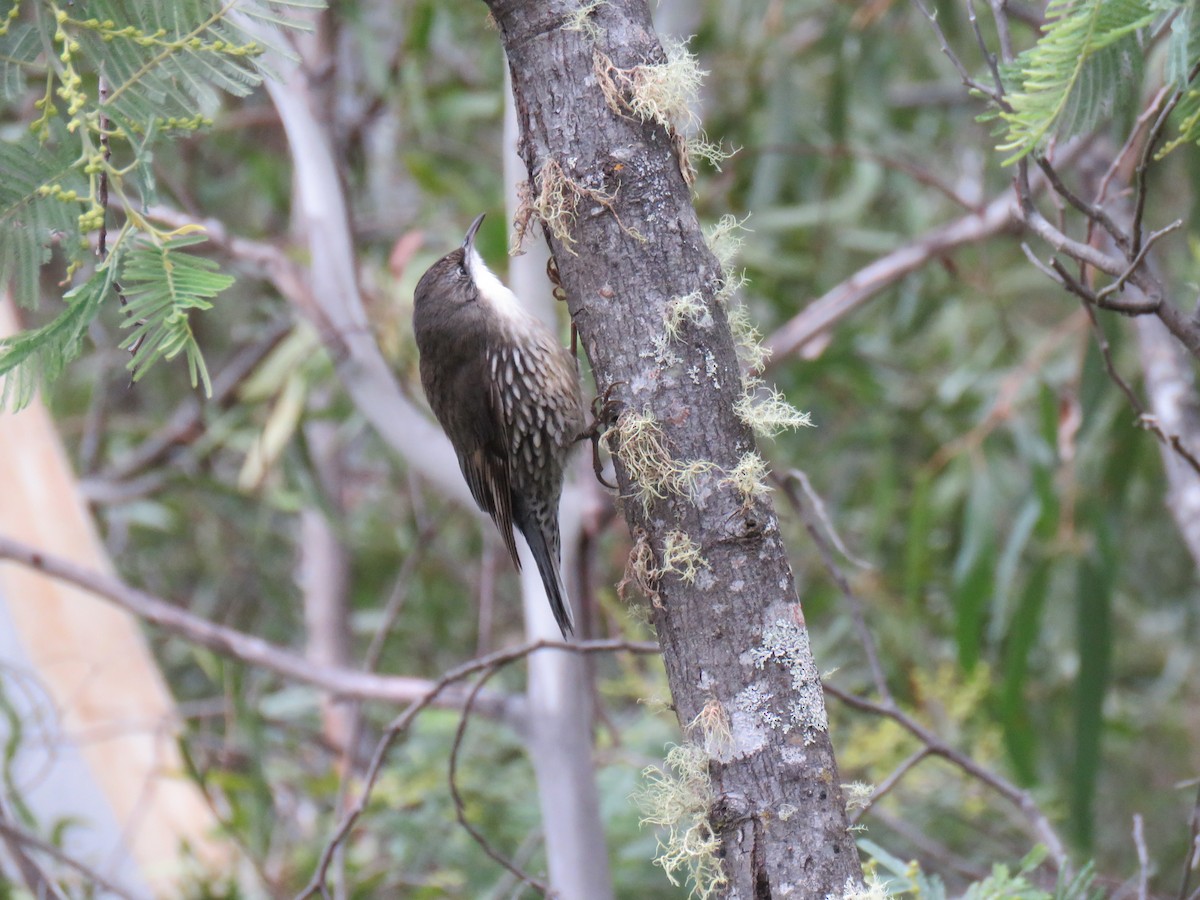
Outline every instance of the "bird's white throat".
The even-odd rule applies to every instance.
[[[470,246],[466,254],[469,273],[481,296],[487,300],[499,313],[514,317],[527,315],[516,295],[489,269],[474,246]]]

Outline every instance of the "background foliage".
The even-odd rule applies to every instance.
[[[515,639],[521,626],[511,577],[476,525],[407,475],[345,399],[316,340],[299,328],[276,347],[229,404],[207,407],[199,434],[135,477],[112,478],[112,462],[140,445],[205,377],[198,350],[217,368],[289,313],[252,270],[144,217],[152,201],[221,221],[243,237],[283,242],[289,230],[289,175],[279,123],[260,91],[252,38],[213,5],[194,3],[14,3],[0,42],[0,262],[35,331],[0,350],[9,401],[24,402],[41,374],[56,376],[50,395],[123,576],[206,616],[282,643],[303,643],[294,572],[301,510],[325,509],[350,556],[353,658],[361,658],[393,590],[406,591],[401,619],[383,647],[382,670],[433,677],[476,651]],[[838,326],[819,356],[774,360],[771,376],[819,427],[765,447],[777,472],[804,469],[861,567],[845,563],[901,705],[967,754],[1032,789],[1109,893],[1137,872],[1130,817],[1143,814],[1159,890],[1175,889],[1182,870],[1200,743],[1199,623],[1195,568],[1163,506],[1166,486],[1156,445],[1107,375],[1080,305],[1027,264],[1014,235],[1002,234],[921,268]],[[741,149],[695,188],[702,219],[747,215],[745,298],[765,334],[864,265],[1005,190],[1003,161],[1093,127],[1119,144],[1138,101],[1165,80],[1185,84],[1196,58],[1193,4],[1053,0],[1048,38],[1006,75],[1015,108],[1000,120],[978,121],[984,103],[967,96],[919,9],[907,3],[728,0],[660,13],[697,35],[690,45],[708,71],[703,110],[707,133]],[[407,314],[414,279],[478,211],[499,209],[502,56],[481,4],[469,1],[342,2],[323,25],[335,49],[328,98],[352,205],[364,283],[372,293],[382,343],[412,387],[416,370]],[[314,694],[169,639],[156,648],[191,719],[187,747],[198,775],[269,882],[284,891],[302,886],[332,821],[337,780]],[[454,822],[444,774],[457,714],[427,711],[390,766],[347,861],[363,896],[505,896],[512,887]],[[865,820],[880,860],[917,858],[953,888],[984,878],[998,861],[1017,873],[1030,843],[1002,800],[942,761],[924,761]],[[615,657],[596,664],[603,793],[620,896],[677,896],[651,862],[655,835],[639,829],[631,791],[676,733],[671,715],[639,701],[667,697],[657,663]],[[476,718],[463,748],[462,787],[470,816],[500,848],[538,869],[539,837],[532,776],[515,737],[501,726]],[[788,534],[818,661],[841,686],[868,691],[870,675],[844,602],[797,521]],[[844,780],[879,782],[918,746],[892,723],[834,706],[832,724]],[[617,529],[599,528],[588,546],[600,633],[647,638],[636,604],[616,597],[628,541]],[[1190,96],[1174,120],[1183,148],[1153,169],[1151,220],[1191,219],[1196,173]],[[335,497],[321,485],[309,425],[332,425],[341,479]],[[984,73],[963,4],[942,2],[936,10],[949,39]],[[1177,235],[1160,246],[1176,283],[1195,280],[1195,242]],[[107,262],[94,262],[100,171],[108,172],[113,197]],[[1138,382],[1127,321],[1102,320],[1121,372]],[[387,264],[397,238],[419,228],[429,239],[399,275]],[[191,367],[160,365],[131,389],[127,371],[183,352]],[[490,216],[484,255],[499,261],[504,239]],[[1035,45],[1035,27],[1014,19],[1017,50]],[[147,334],[131,360],[118,329]],[[98,103],[100,69],[110,84],[106,126]],[[277,4],[238,4],[240,12],[274,16]],[[395,576],[414,553],[420,560],[400,589]],[[162,23],[167,10],[194,26],[181,32]],[[387,710],[366,710],[372,729],[386,722]],[[474,597],[494,612],[481,626]]]

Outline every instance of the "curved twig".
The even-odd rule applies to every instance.
[[[931,754],[942,757],[968,774],[990,787],[1017,807],[1029,823],[1034,834],[1045,845],[1059,870],[1065,872],[1069,870],[1070,863],[1064,844],[1051,823],[1030,794],[946,743],[938,736],[892,704],[874,702],[825,682],[823,690],[853,708],[885,717],[894,721],[923,743]]]
[[[584,653],[625,651],[639,653],[657,653],[660,648],[656,643],[602,640],[573,643],[557,640],[539,640],[514,648],[498,651],[463,664],[444,673],[425,694],[412,702],[389,725],[377,745],[364,779],[362,793],[340,822],[324,848],[313,876],[294,900],[301,900],[325,891],[326,877],[335,853],[364,811],[390,749],[421,711],[434,703],[444,691],[456,683],[478,672],[500,667],[541,650],[553,649]]]
[[[448,782],[457,820],[484,852],[521,882],[539,891],[546,897],[553,897],[554,893],[548,884],[527,873],[493,847],[482,832],[469,822],[466,815],[465,805],[458,788],[457,775],[458,756],[462,745],[474,699],[485,684],[501,669],[498,665],[485,671],[467,695],[449,755]]]

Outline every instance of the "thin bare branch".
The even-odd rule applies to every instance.
[[[981,212],[971,213],[933,230],[864,267],[808,305],[766,339],[764,343],[772,351],[769,366],[778,364],[791,354],[799,350],[888,287],[934,260],[959,248],[1017,228],[1017,205],[1008,191],[991,201]]]
[[[842,539],[829,515],[823,500],[812,485],[811,481],[803,470],[792,468],[789,473],[789,477],[797,481],[810,501],[816,517],[832,545],[850,562],[859,567],[870,570],[875,568],[871,563],[851,553]]]
[[[929,231],[864,267],[809,304],[768,337],[763,343],[771,352],[768,368],[781,363],[788,355],[800,351],[875,296],[913,272],[961,247],[977,243],[1007,232],[1018,233],[1021,226],[1020,204],[1010,189],[1004,189],[982,208]],[[1063,148],[1058,155],[1060,164],[1068,164],[1078,159],[1086,148],[1085,141],[1073,141]],[[1018,191],[1027,189],[1030,204],[1034,195],[1044,191],[1049,182],[1040,176]],[[1123,267],[1122,262],[1116,261],[1114,267]]]
[[[1036,256],[1032,249],[1027,242],[1022,241],[1020,247],[1029,262],[1036,268],[1053,281],[1065,286],[1062,277],[1051,265],[1044,262]]]
[[[1006,63],[1011,62],[1014,57],[1012,42],[1009,27],[1009,19],[1010,3],[1006,0],[990,0],[989,4],[992,12],[994,22],[997,32],[1000,48],[1000,59]],[[1040,23],[1035,27],[1040,27]]]
[[[950,47],[948,40],[937,18],[936,12],[930,10],[922,0],[915,0],[916,4],[933,28],[937,36],[941,51],[948,59],[958,73],[964,85],[972,91],[976,91],[998,105],[1007,108],[1007,103],[1004,98],[970,75],[965,66]]]
[[[1011,802],[1023,814],[1035,836],[1047,847],[1059,871],[1069,871],[1069,859],[1062,841],[1047,817],[1038,806],[1031,795],[998,774],[989,770],[967,755],[950,746],[934,733],[893,705],[869,700],[825,682],[824,691],[854,708],[893,720],[924,744],[931,754],[940,756],[989,787]]]
[[[124,609],[164,631],[233,659],[271,671],[285,678],[321,689],[340,697],[396,703],[408,702],[426,695],[433,685],[427,679],[399,676],[376,675],[343,668],[317,665],[302,657],[259,638],[203,619],[110,576],[87,569],[71,561],[47,554],[0,535],[0,559],[7,559],[79,587]],[[489,695],[486,700],[491,715],[501,715],[507,702],[505,697]],[[462,703],[462,696],[447,696],[444,705],[456,707]]]
[[[1099,206],[1106,201],[1108,188],[1113,179],[1121,169],[1129,155],[1133,150],[1144,129],[1157,119],[1161,111],[1162,105],[1172,93],[1169,86],[1163,86],[1156,93],[1139,116],[1120,150],[1114,157],[1099,184],[1093,204]]]
[[[539,640],[514,648],[498,651],[465,663],[446,672],[421,696],[408,705],[388,726],[376,747],[366,774],[362,790],[354,805],[348,810],[326,844],[312,878],[294,900],[303,900],[318,893],[325,895],[328,870],[336,851],[365,810],[383,764],[392,746],[422,710],[434,704],[447,689],[474,674],[502,666],[544,649],[555,649],[581,653],[627,652],[642,653],[657,653],[660,649],[657,643],[604,640],[570,643],[559,640]]]
[[[458,787],[457,774],[458,759],[474,700],[487,681],[500,670],[500,666],[493,666],[484,671],[467,696],[449,754],[448,781],[457,821],[488,856],[494,860],[521,882],[541,892],[543,896],[550,897],[553,893],[549,885],[524,871],[493,847],[484,834],[468,821],[464,802]]]
[[[1092,246],[1073,239],[1047,220],[1033,204],[1032,199],[1023,197],[1021,205],[1021,216],[1027,227],[1056,251],[1113,277],[1120,277],[1125,271],[1126,266],[1124,260],[1109,255]]]
[[[77,872],[92,886],[123,900],[134,900],[133,895],[98,873],[92,868],[64,852],[52,844],[16,826],[5,813],[4,805],[0,802],[0,837],[11,846],[15,845],[22,849],[17,862],[24,870],[22,859],[37,865],[23,853],[25,849],[50,857],[56,862]],[[35,896],[51,896],[66,900],[66,896],[58,885],[43,872],[38,866],[39,877],[32,882],[26,875],[27,884]]]
[[[1095,315],[1091,303],[1085,300],[1084,307],[1092,327],[1106,372],[1126,397],[1138,416],[1138,424],[1155,435],[1163,444],[1173,449],[1196,473],[1200,475],[1200,459],[1184,446],[1178,434],[1168,434],[1154,415],[1148,413],[1133,388],[1119,373],[1112,358],[1110,345],[1101,325]]]
[[[1049,266],[1054,274],[1054,280],[1070,292],[1078,297],[1091,307],[1096,305],[1095,293],[1080,280],[1068,271],[1064,263],[1056,257],[1051,259]]]
[[[996,97],[1004,110],[1011,110],[1010,106],[1004,98],[1005,91],[1003,81],[1000,74],[996,56],[989,48],[981,30],[975,8],[975,0],[967,0],[966,5],[968,18],[978,45],[992,75]]]
[[[26,851],[36,845],[50,847],[38,839],[16,827],[7,816],[4,803],[0,801],[0,840],[6,847],[13,863],[23,882],[31,895],[38,898],[56,898],[56,900],[69,900],[59,885],[36,859]]]
[[[1147,175],[1152,156],[1161,139],[1170,115],[1186,95],[1186,90],[1176,89],[1161,109],[1148,134],[1134,174],[1135,180],[1135,205],[1131,223],[1132,241],[1132,251],[1135,255],[1141,249],[1142,233],[1142,225],[1148,191]],[[1189,86],[1200,74],[1200,62],[1189,71],[1187,79]]]
[[[1052,189],[1091,221],[1099,223],[1122,250],[1128,250],[1130,246],[1129,236],[1123,231],[1100,205],[1089,203],[1081,198],[1064,183],[1054,165],[1042,155],[1038,154],[1034,158],[1041,171],[1049,182]]]
[[[933,753],[928,746],[919,749],[904,760],[876,787],[871,796],[862,807],[858,809],[850,816],[851,824],[856,824],[885,796],[898,785],[901,780],[918,764]]]
[[[1146,308],[1144,303],[1132,306],[1109,304],[1105,305],[1104,298],[1123,289],[1128,281],[1143,262],[1148,252],[1157,241],[1166,235],[1182,227],[1183,221],[1178,219],[1163,228],[1153,232],[1143,241],[1141,246],[1130,262],[1124,273],[1109,285],[1096,293],[1096,303],[1103,308],[1121,311],[1128,310],[1137,314],[1156,311],[1160,303],[1154,303],[1151,308]]]

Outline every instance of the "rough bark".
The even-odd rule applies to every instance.
[[[733,411],[743,385],[725,311],[715,299],[721,284],[720,266],[705,243],[670,135],[663,127],[612,111],[593,76],[594,48],[623,68],[665,60],[644,0],[611,0],[593,9],[590,30],[564,29],[579,3],[487,0],[508,54],[521,132],[520,148],[536,195],[544,166],[551,161],[588,194],[576,193],[574,216],[566,218],[571,244],[546,231],[581,339],[602,391],[609,388],[626,411],[654,415],[674,459],[712,463],[685,495],[669,494],[644,508],[635,499],[628,460],[616,459],[624,510],[632,534],[645,534],[660,570],[667,533],[681,531],[700,547],[705,563],[692,584],[669,572],[656,580],[654,614],[678,718],[708,752],[714,799],[709,816],[721,844],[727,896],[747,898],[839,896],[862,875],[850,835],[826,722],[820,683],[773,507],[761,498],[746,499],[727,479],[744,454],[754,449],[753,435]],[[711,315],[684,327],[671,355],[655,355],[650,339],[663,333],[668,301],[698,291]]]

